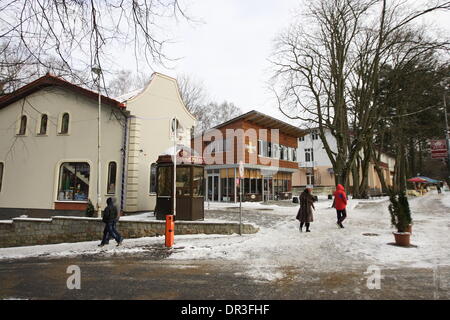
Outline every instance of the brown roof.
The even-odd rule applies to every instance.
[[[267,115],[257,111],[253,110],[230,120],[213,127],[217,129],[225,126],[237,121],[242,120],[248,121],[263,127],[273,129],[278,129],[284,133],[298,138],[306,135],[307,131]]]
[[[0,109],[5,107],[37,91],[47,87],[53,86],[57,86],[68,89],[92,99],[98,100],[98,93],[81,87],[77,85],[71,83],[61,78],[54,76],[50,74],[46,74],[46,75],[20,88],[13,92],[6,95],[0,97]],[[122,109],[126,108],[124,104],[118,101],[102,95],[101,96],[102,103],[108,104],[110,105]]]

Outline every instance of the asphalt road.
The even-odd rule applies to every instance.
[[[287,276],[277,281],[258,282],[239,273],[240,266],[222,261],[173,261],[164,259],[170,252],[161,248],[156,248],[143,256],[123,255],[115,257],[103,258],[84,256],[73,258],[50,259],[40,258],[0,262],[0,299],[165,299],[224,299],[228,300],[241,299],[259,300],[272,299],[399,299],[450,299],[449,287],[450,267],[441,267],[437,270],[413,268],[382,270],[381,289],[368,289],[366,270],[350,270],[344,273],[320,273],[298,269],[285,270]],[[72,274],[67,273],[67,268],[72,265],[78,265],[81,272],[80,281],[81,289],[68,289],[67,280]]]

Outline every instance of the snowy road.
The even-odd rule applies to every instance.
[[[163,238],[147,238],[127,240],[122,248],[99,249],[96,242],[0,249],[0,298],[20,297],[25,298],[79,298],[96,297],[102,299],[107,297],[130,299],[140,298],[245,299],[306,299],[310,298],[367,299],[375,298],[388,299],[414,298],[419,299],[450,299],[450,234],[450,193],[439,195],[431,193],[423,197],[410,200],[414,221],[412,241],[413,247],[403,248],[391,245],[393,239],[386,199],[367,201],[350,201],[346,229],[338,229],[335,223],[335,210],[330,208],[331,202],[323,199],[316,205],[315,220],[312,224],[310,233],[300,233],[295,216],[298,207],[291,204],[285,206],[252,204],[244,204],[244,221],[260,225],[260,232],[252,235],[215,236],[197,235],[176,237],[175,249],[167,250],[162,249]],[[75,293],[64,288],[66,278],[65,269],[70,264],[81,265],[85,290]],[[238,207],[222,204],[212,204],[207,219],[234,221],[238,219]],[[370,266],[379,268],[383,276],[382,290],[368,290],[365,273]],[[119,285],[112,297],[103,292],[102,288],[111,286],[111,281]]]

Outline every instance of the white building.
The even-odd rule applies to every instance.
[[[101,95],[101,130],[100,185],[97,189],[98,131],[98,93],[80,87],[51,75],[44,76],[12,93],[0,98],[0,217],[10,215],[25,214],[82,212],[86,209],[88,198],[97,206],[97,190],[100,190],[100,206],[104,208],[107,197],[115,197],[123,210],[129,212],[153,210],[156,202],[155,189],[155,177],[151,174],[158,155],[171,146],[170,127],[172,119],[176,117],[184,133],[183,143],[189,145],[191,130],[195,124],[195,119],[186,109],[180,97],[176,80],[161,74],[154,73],[147,87],[115,100]]]
[[[313,185],[316,187],[335,187],[335,178],[331,162],[320,138],[318,133],[318,129],[309,129],[310,133],[299,139],[298,153],[299,169],[293,176],[293,186],[301,188],[307,185]],[[385,154],[381,154],[380,165],[383,171],[388,186],[392,185],[392,181],[395,163],[395,159]],[[368,184],[371,189],[381,190],[381,184],[373,164],[370,164],[369,169]],[[329,130],[325,130],[325,135],[328,143],[332,151],[337,152],[337,147],[336,140]],[[350,184],[353,182],[350,179]]]

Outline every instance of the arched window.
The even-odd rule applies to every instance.
[[[68,113],[64,113],[62,117],[61,128],[60,134],[68,134],[69,130],[69,115]]]
[[[48,116],[45,114],[44,113],[41,117],[41,120],[39,133],[40,135],[44,135],[47,134],[47,130]]]
[[[89,193],[90,167],[88,163],[82,162],[64,162],[60,167],[59,181],[58,194],[57,201],[88,201]]]
[[[107,193],[110,194],[115,194],[116,184],[116,180],[117,166],[116,162],[110,162],[108,166],[108,176]]]
[[[27,116],[26,115],[22,115],[21,117],[20,124],[19,133],[17,134],[21,135],[25,135],[26,133],[27,120]]]

